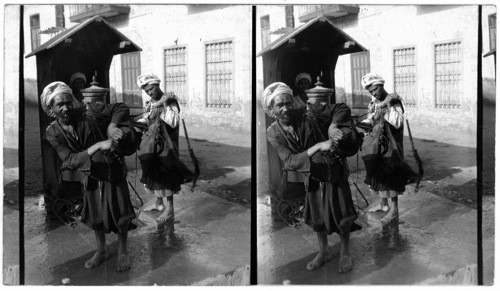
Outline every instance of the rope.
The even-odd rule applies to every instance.
[[[283,199],[278,204],[278,214],[281,219],[289,226],[295,229],[299,229],[301,226],[299,219],[302,215],[302,210],[299,203],[296,202],[291,200],[287,200]],[[285,210],[290,210],[286,212],[285,211]],[[281,206],[286,205],[283,207]]]
[[[83,200],[77,199],[69,200],[64,198],[60,198],[53,200],[51,197],[43,196],[50,199],[50,208],[54,214],[56,218],[69,228],[75,228],[77,225],[75,218],[79,215],[83,207]]]

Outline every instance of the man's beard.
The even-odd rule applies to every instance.
[[[293,113],[291,112],[287,112],[289,113],[285,113],[281,115],[280,116],[280,122],[285,125],[291,125],[293,120]]]
[[[58,119],[65,124],[69,124],[72,122],[76,121],[77,119],[83,115],[85,108],[83,107],[78,107],[80,108],[76,108],[70,109],[64,112],[59,113],[57,116]]]

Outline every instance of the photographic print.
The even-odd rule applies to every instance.
[[[220,5],[59,4],[55,5],[5,5],[5,84],[14,84],[5,91],[4,172],[4,276],[4,285],[19,285],[18,262],[19,243],[24,246],[24,285],[248,285],[250,281],[250,209],[251,123],[252,7],[247,5]],[[24,197],[18,197],[17,157],[19,85],[24,88]],[[24,241],[16,242],[19,208],[19,199],[24,199]],[[19,55],[21,20],[23,25],[24,52]],[[23,59],[23,83],[19,84],[19,58]]]
[[[262,5],[257,7],[257,169],[258,284],[354,285],[478,285],[478,249],[481,243],[483,251],[483,276],[485,285],[493,285],[494,243],[494,148],[496,57],[496,7],[492,5],[324,5]],[[481,98],[483,106],[483,161],[482,243],[478,241],[477,185],[478,181],[477,154],[478,103]],[[483,87],[482,96],[478,96],[478,85]],[[478,61],[482,62],[482,71],[478,72]],[[480,30],[483,43],[478,43]]]

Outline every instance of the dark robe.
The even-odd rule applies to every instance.
[[[362,158],[365,164],[366,174],[365,183],[369,185],[371,190],[378,191],[385,191],[392,190],[401,193],[405,192],[405,185],[415,180],[416,174],[404,159],[403,138],[404,128],[403,124],[399,129],[395,127],[385,120],[384,115],[388,109],[386,108],[377,108],[378,114],[375,115],[376,119],[373,120],[373,128],[372,133],[373,137],[370,142],[366,145],[365,150],[366,154]],[[393,105],[399,105],[403,109],[402,103],[398,96],[396,94],[391,101]]]
[[[277,152],[284,165],[284,170],[288,172],[289,181],[297,182],[303,179],[306,190],[306,205],[304,214],[305,222],[312,227],[314,231],[325,231],[329,234],[334,232],[343,233],[360,229],[356,224],[352,223],[357,217],[348,181],[347,169],[344,165],[345,161],[338,156],[324,155],[329,163],[319,163],[315,157],[324,154],[318,153],[312,157],[308,157],[307,150],[312,146],[327,139],[327,130],[330,123],[350,118],[350,110],[347,105],[340,103],[333,106],[329,118],[318,120],[308,116],[304,108],[293,109],[293,123],[294,135],[283,129],[279,121],[275,121],[267,130],[267,136],[268,140]],[[328,182],[321,181],[325,175],[329,178]],[[329,174],[325,174],[325,167],[328,167]],[[351,225],[350,230],[345,227]]]
[[[98,142],[107,139],[107,124],[82,114],[73,119],[73,134],[64,129],[58,120],[53,121],[46,130],[46,138],[55,149],[62,161],[61,171],[62,171],[61,179],[66,181],[81,182],[84,192],[84,206],[82,212],[82,221],[95,229],[102,229],[107,233],[112,232],[120,232],[129,227],[129,222],[136,216],[130,200],[130,196],[126,178],[126,167],[123,157],[113,157],[104,169],[94,161],[96,155],[102,155],[99,150],[93,157],[88,155],[87,149]],[[129,121],[129,108],[124,103],[110,104],[97,103],[90,106],[93,111],[109,118],[111,122],[118,124]],[[103,171],[114,174],[112,181],[98,180]]]

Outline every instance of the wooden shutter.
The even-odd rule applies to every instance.
[[[363,52],[354,54],[351,54],[351,66],[352,94],[352,108],[361,108],[366,109],[371,99],[369,92],[362,87],[361,82],[363,76],[370,72],[370,58],[368,50],[367,52]]]
[[[143,107],[142,99],[142,95],[141,88],[136,84],[137,77],[141,74],[140,57],[140,52],[132,52],[132,53],[121,54],[122,67],[123,102],[130,107]]]

